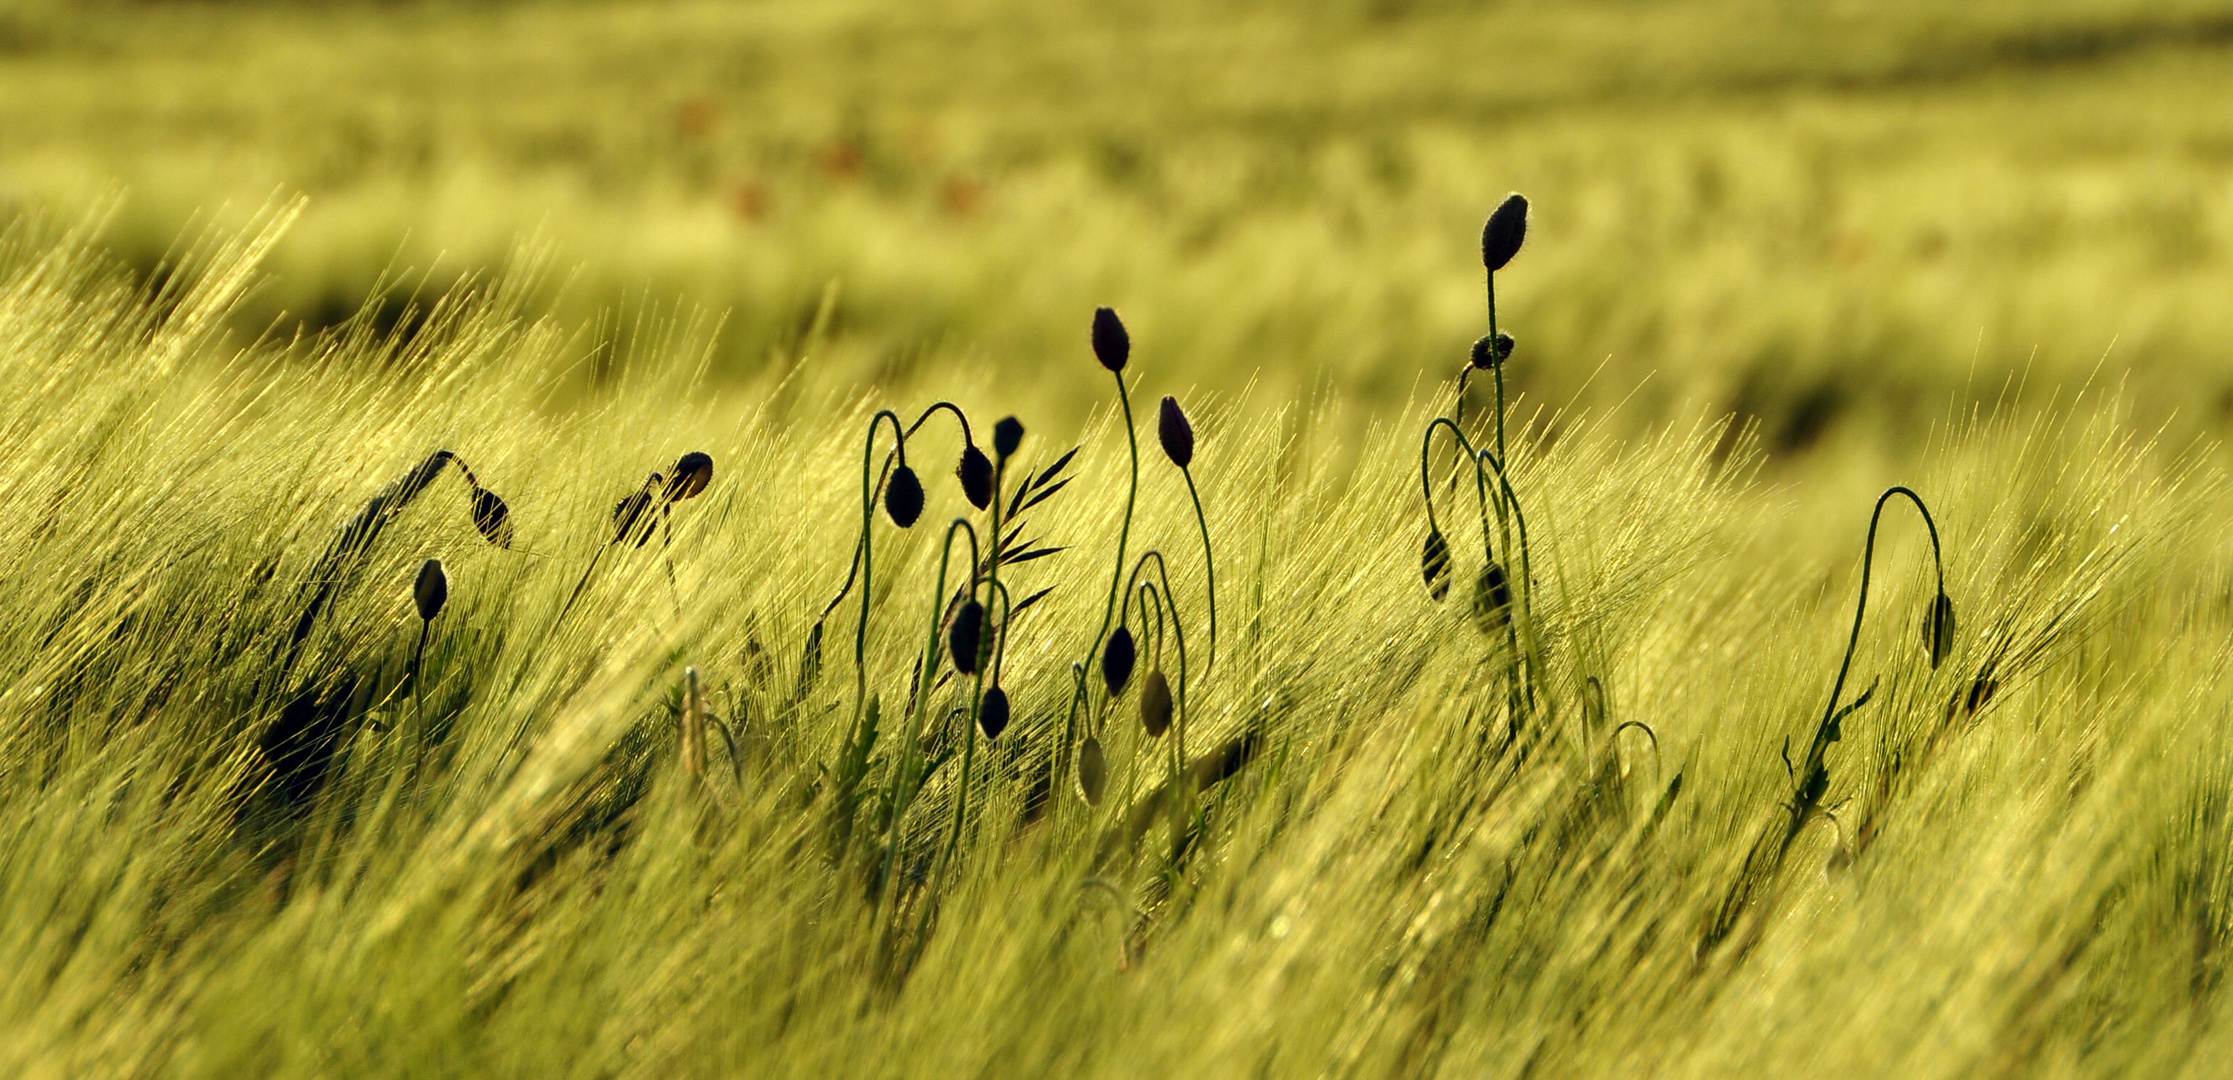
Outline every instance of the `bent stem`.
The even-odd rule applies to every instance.
[[[1189,468],[1182,468],[1199,527],[1204,553],[1209,620],[1209,654],[1205,664],[1205,674],[1214,667],[1217,649],[1217,597],[1215,580],[1214,559],[1206,518],[1194,479]]]
[[[848,745],[858,740],[867,698],[865,656],[872,583],[872,526],[875,503],[875,486],[870,477],[877,428],[888,419],[895,435],[895,453],[900,465],[905,466],[905,437],[898,415],[888,408],[874,414],[866,436],[862,468],[862,521],[856,549],[857,563],[862,590],[855,645],[856,694]]]
[[[945,534],[929,622],[929,628],[904,740],[887,788],[888,815],[881,895],[876,918],[888,952],[890,927],[885,915],[896,902],[897,878],[897,858],[902,839],[901,826],[906,810],[915,795],[917,755],[922,735],[922,722],[940,663],[940,636],[948,599],[945,588],[955,535],[960,532],[969,540],[971,592],[974,596],[979,552],[977,533],[966,519],[955,518]]]
[[[1081,668],[1089,670],[1100,652],[1117,612],[1117,604],[1125,574],[1128,539],[1136,503],[1138,476],[1138,440],[1129,403],[1128,388],[1120,371],[1112,372],[1117,384],[1128,443],[1130,467],[1126,505],[1110,589],[1105,606],[1104,619],[1094,638]],[[1077,724],[1080,706],[1086,704],[1091,692],[1088,682],[1081,682],[1071,702],[1057,759],[1056,792],[1062,791],[1068,775],[1071,749],[1077,739]]]

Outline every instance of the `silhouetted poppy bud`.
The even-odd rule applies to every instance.
[[[885,507],[892,521],[902,528],[909,528],[918,520],[924,508],[925,496],[921,483],[910,467],[903,465],[895,470],[886,488]]]
[[[1002,419],[996,423],[993,433],[993,441],[996,455],[1003,460],[1013,455],[1019,449],[1021,440],[1025,433],[1024,427],[1016,417],[1011,415]]]
[[[442,562],[438,559],[428,559],[421,566],[414,587],[414,598],[418,613],[423,621],[430,622],[439,615],[445,605],[448,593],[448,582]]]
[[[1474,368],[1484,370],[1492,369],[1504,363],[1511,355],[1515,342],[1511,335],[1500,331],[1492,336],[1485,336],[1475,341],[1471,355],[1471,363]]]
[[[1130,348],[1129,334],[1114,310],[1108,307],[1099,307],[1095,313],[1091,336],[1093,349],[1098,360],[1104,367],[1113,372],[1122,372],[1128,360]]]
[[[1528,225],[1529,207],[1525,197],[1515,193],[1508,196],[1492,213],[1484,224],[1481,241],[1482,257],[1486,269],[1492,273],[1503,268],[1520,250],[1525,240]]]
[[[962,675],[974,675],[977,670],[983,632],[985,609],[977,600],[971,599],[964,603],[955,616],[949,631],[949,646],[955,668]]]
[[[1174,710],[1174,705],[1169,681],[1161,670],[1157,669],[1150,672],[1143,682],[1143,691],[1140,701],[1140,715],[1144,730],[1150,738],[1159,738],[1170,726]]]
[[[1484,632],[1491,633],[1501,629],[1509,622],[1512,603],[1512,596],[1507,576],[1500,566],[1492,561],[1485,565],[1477,580],[1473,606],[1473,613],[1476,623]]]
[[[1956,630],[1956,617],[1953,603],[1945,594],[1941,593],[1935,597],[1922,628],[1923,640],[1934,671],[1950,654]]]
[[[613,512],[615,527],[615,544],[634,535],[638,546],[642,546],[648,539],[652,530],[649,511],[655,499],[649,489],[661,479],[657,473],[651,476],[652,483],[617,502]]]
[[[494,493],[485,489],[476,488],[472,496],[472,515],[475,526],[489,543],[500,548],[508,549],[512,543],[513,531],[507,504]]]
[[[1174,464],[1183,469],[1189,467],[1194,452],[1194,435],[1190,424],[1174,397],[1166,395],[1162,400],[1158,428],[1159,440],[1164,451]]]
[[[1425,540],[1422,556],[1422,570],[1423,578],[1432,598],[1438,602],[1445,598],[1449,590],[1449,572],[1450,553],[1445,539],[1438,529],[1431,529]]]
[[[1120,625],[1111,636],[1107,642],[1102,660],[1102,670],[1107,688],[1112,697],[1120,695],[1127,684],[1136,662],[1136,650],[1133,636],[1128,628]]]
[[[697,496],[709,485],[713,474],[713,458],[704,452],[690,452],[677,461],[667,485],[666,496],[669,501],[685,500]]]
[[[1084,740],[1080,750],[1079,771],[1078,778],[1081,790],[1089,805],[1098,806],[1105,792],[1107,783],[1107,766],[1104,753],[1098,739],[1090,736]]]
[[[1010,721],[1010,703],[1005,691],[998,685],[987,689],[981,702],[977,719],[980,729],[988,740],[997,739]]]
[[[990,459],[974,445],[968,445],[963,451],[956,472],[968,501],[980,511],[989,507],[994,495],[994,467]]]

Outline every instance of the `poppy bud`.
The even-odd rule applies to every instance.
[[[1078,778],[1081,790],[1089,805],[1098,806],[1105,792],[1107,783],[1107,766],[1103,750],[1097,738],[1088,736],[1084,741],[1080,750],[1079,771]]]
[[[1501,567],[1492,561],[1486,564],[1477,579],[1475,595],[1473,599],[1473,617],[1484,633],[1495,633],[1509,623],[1512,601],[1512,596],[1508,579]]]
[[[1481,241],[1482,258],[1486,269],[1492,273],[1503,268],[1520,250],[1526,237],[1529,213],[1529,204],[1524,196],[1515,193],[1510,195],[1497,207],[1484,224]]]
[[[430,622],[439,615],[445,605],[448,593],[448,582],[442,562],[438,559],[428,559],[421,566],[414,587],[414,598],[418,613],[423,621]]]
[[[1945,594],[1939,593],[1934,600],[1922,628],[1922,637],[1933,669],[1938,668],[1950,654],[1956,630],[1956,617],[1953,603]]]
[[[962,675],[974,675],[977,670],[984,623],[985,608],[978,601],[971,599],[962,605],[955,617],[949,630],[949,646],[955,668]]]
[[[639,547],[647,541],[652,531],[652,524],[648,513],[654,500],[648,483],[645,488],[632,493],[616,503],[613,513],[615,528],[615,544],[634,534]],[[655,483],[660,478],[654,473],[651,480]]]
[[[1102,670],[1109,693],[1113,697],[1121,694],[1128,682],[1136,661],[1136,650],[1133,636],[1128,628],[1120,625],[1108,640],[1102,660]]]
[[[1164,396],[1161,405],[1158,432],[1162,448],[1173,463],[1182,469],[1189,468],[1194,450],[1194,435],[1190,424],[1174,397]]]
[[[994,468],[992,463],[981,450],[974,445],[968,445],[963,451],[956,472],[969,502],[980,511],[989,507],[994,494]]]
[[[514,537],[507,504],[494,493],[485,489],[475,488],[472,498],[472,515],[475,526],[489,543],[500,548],[509,548]]]
[[[1431,529],[1424,543],[1422,558],[1422,572],[1425,583],[1433,599],[1438,602],[1446,598],[1449,590],[1449,572],[1450,553],[1445,539],[1438,529]]]
[[[1024,427],[1018,419],[1011,415],[997,422],[994,428],[993,439],[996,454],[1003,460],[1013,455],[1018,449],[1025,432]]]
[[[1100,307],[1095,312],[1091,337],[1094,352],[1101,365],[1113,372],[1122,372],[1128,360],[1130,347],[1128,332],[1114,310],[1108,307]]]
[[[1010,707],[1008,697],[1000,686],[994,686],[987,689],[981,702],[977,719],[980,729],[988,740],[997,739],[1009,723]]]
[[[1161,669],[1150,671],[1143,684],[1143,692],[1140,701],[1140,715],[1144,730],[1150,738],[1159,738],[1170,726],[1174,710],[1173,699],[1169,682]]]
[[[674,468],[666,489],[667,501],[678,501],[695,497],[709,485],[713,472],[713,458],[704,452],[690,452],[679,459]]]
[[[921,483],[910,467],[903,465],[895,470],[886,488],[885,507],[892,521],[902,528],[909,528],[919,519],[924,507],[925,497]]]

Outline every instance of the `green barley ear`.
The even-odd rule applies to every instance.
[[[978,712],[978,723],[988,741],[996,739],[1008,725],[1010,718],[1010,702],[1003,688],[994,685],[986,690]]]
[[[955,670],[962,675],[973,675],[977,673],[981,641],[983,637],[985,610],[982,604],[971,598],[960,608],[952,622],[949,633],[949,646]]]
[[[885,508],[892,521],[901,528],[909,528],[921,517],[925,502],[925,494],[919,479],[910,467],[902,464],[893,473],[885,492]]]
[[[1092,326],[1091,337],[1092,347],[1098,361],[1110,371],[1120,373],[1125,367],[1129,357],[1130,345],[1128,333],[1117,313],[1110,307],[1097,307]]]
[[[1502,269],[1519,252],[1525,241],[1529,218],[1529,206],[1525,196],[1515,193],[1506,197],[1484,224],[1481,242],[1482,256],[1485,268],[1492,273]]]
[[[1477,578],[1472,613],[1477,625],[1484,633],[1499,634],[1510,621],[1513,600],[1508,578],[1500,566],[1492,561],[1485,565]]]
[[[1450,552],[1445,538],[1438,528],[1431,528],[1424,544],[1422,555],[1422,576],[1431,597],[1438,602],[1444,600],[1449,592],[1450,584],[1449,578]]]
[[[1120,625],[1109,638],[1102,659],[1102,673],[1111,698],[1120,695],[1128,683],[1136,662],[1136,649],[1133,636],[1127,627]]]
[[[1101,744],[1097,738],[1088,735],[1080,748],[1079,769],[1078,777],[1081,791],[1089,805],[1098,806],[1105,794],[1107,783],[1107,764]]]
[[[1933,669],[1938,668],[1950,654],[1956,633],[1956,617],[1953,602],[1942,592],[1937,595],[1930,608],[1922,627],[1923,641]]]
[[[421,565],[414,587],[414,598],[418,614],[422,621],[430,622],[438,616],[445,606],[449,591],[445,568],[440,560],[429,558]]]
[[[1169,681],[1159,668],[1150,672],[1143,683],[1143,691],[1140,701],[1140,715],[1143,728],[1150,739],[1158,738],[1170,727],[1174,711],[1174,702]]]

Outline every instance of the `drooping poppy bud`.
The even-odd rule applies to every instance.
[[[1170,727],[1174,710],[1173,698],[1169,682],[1162,670],[1158,669],[1150,672],[1143,682],[1143,691],[1140,701],[1140,715],[1144,730],[1151,739],[1160,737]]]
[[[980,729],[988,740],[997,739],[1010,721],[1010,702],[1003,688],[994,686],[987,689],[981,702],[977,719]]]
[[[1121,372],[1128,362],[1130,343],[1128,332],[1114,310],[1106,306],[1096,309],[1091,337],[1094,352],[1101,365],[1113,372]]]
[[[1438,602],[1446,598],[1450,587],[1449,576],[1450,553],[1445,539],[1438,529],[1431,529],[1425,540],[1422,556],[1422,576],[1431,597]]]
[[[984,624],[985,609],[976,599],[969,599],[957,612],[949,631],[949,647],[955,668],[961,675],[974,675],[977,671]]]
[[[975,445],[968,445],[963,451],[956,472],[968,501],[980,511],[988,508],[994,495],[994,467],[990,459]]]
[[[1194,435],[1190,424],[1175,398],[1166,395],[1162,400],[1158,428],[1159,440],[1163,449],[1172,462],[1181,469],[1189,468],[1194,450]]]
[[[665,495],[669,501],[678,501],[692,498],[703,492],[710,483],[713,473],[714,462],[709,454],[694,451],[684,455],[676,464],[668,481]]]
[[[903,465],[895,470],[886,488],[885,507],[892,521],[902,528],[909,528],[919,519],[924,507],[925,497],[921,482],[910,467]]]
[[[1113,697],[1121,694],[1128,682],[1136,661],[1136,650],[1133,636],[1128,628],[1120,625],[1111,636],[1107,642],[1102,660],[1102,670],[1109,693]]]
[[[1104,752],[1097,738],[1088,736],[1081,745],[1078,778],[1081,790],[1089,805],[1098,806],[1106,790],[1108,773]]]
[[[1922,628],[1923,641],[1934,671],[1950,655],[1956,633],[1956,617],[1953,603],[1943,592],[1935,597]]]
[[[1520,251],[1526,236],[1529,214],[1529,204],[1524,196],[1516,193],[1507,196],[1484,223],[1481,242],[1482,256],[1485,268],[1492,273],[1503,268]]]
[[[475,488],[472,497],[472,515],[475,526],[489,543],[500,548],[508,549],[512,543],[513,531],[507,504],[497,494],[482,488]]]
[[[1473,615],[1477,625],[1486,633],[1494,633],[1503,629],[1510,621],[1512,602],[1512,596],[1508,579],[1501,567],[1493,561],[1485,565],[1476,582],[1476,591],[1473,601]]]

